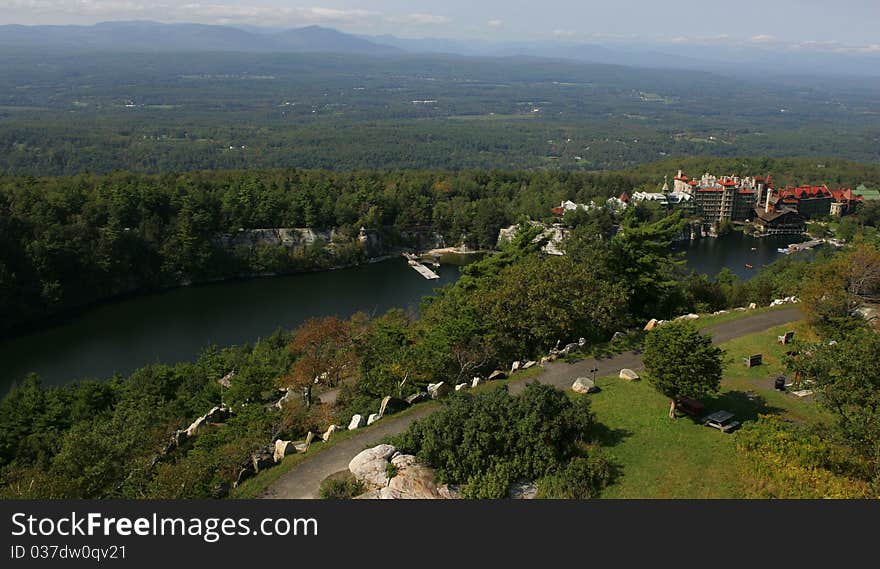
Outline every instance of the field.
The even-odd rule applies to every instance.
[[[688,418],[667,419],[668,400],[653,389],[647,381],[627,382],[614,377],[599,379],[601,391],[591,396],[598,421],[605,427],[600,435],[600,444],[610,454],[618,469],[616,479],[602,496],[606,498],[737,498],[746,495],[745,464],[736,447],[736,432],[727,435],[703,426]],[[706,402],[708,412],[723,409],[733,412],[739,420],[755,420],[759,414],[776,414],[793,421],[820,422],[829,418],[810,398],[800,399],[792,395],[775,392],[772,379],[783,372],[782,359],[786,348],[776,342],[776,337],[791,329],[800,337],[809,336],[804,323],[780,327],[725,343],[727,364],[720,394],[713,400]],[[748,370],[742,362],[743,356],[762,352],[765,364]]]

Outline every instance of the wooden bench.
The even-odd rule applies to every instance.
[[[794,331],[788,331],[783,335],[777,337],[778,344],[779,343],[783,345],[788,345],[792,340],[794,335]]]
[[[752,355],[744,358],[744,362],[747,368],[751,368],[762,364],[762,354]]]
[[[690,416],[701,416],[705,411],[705,406],[699,401],[686,398],[679,398],[675,400],[676,405],[676,409]]]

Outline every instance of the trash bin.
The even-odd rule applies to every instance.
[[[783,391],[785,390],[785,384],[786,380],[785,376],[778,376],[775,380],[775,381],[774,385],[776,390]]]

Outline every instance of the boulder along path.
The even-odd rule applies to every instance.
[[[269,499],[318,499],[321,482],[330,475],[346,469],[352,458],[365,448],[377,444],[386,436],[402,433],[414,422],[439,409],[439,404],[425,404],[419,409],[402,417],[388,416],[361,432],[299,463],[269,486],[260,498]],[[642,369],[642,354],[636,350],[602,358],[588,358],[572,363],[556,361],[545,364],[543,372],[536,377],[508,382],[509,390],[512,394],[520,393],[528,381],[535,381],[551,385],[563,390],[569,389],[573,381],[580,376],[591,376],[589,370],[597,367],[596,377],[616,376],[622,368],[628,368],[638,371]],[[761,332],[770,328],[803,319],[804,315],[796,306],[788,309],[760,313],[701,329],[702,333],[711,335],[714,343],[723,343],[735,338]]]

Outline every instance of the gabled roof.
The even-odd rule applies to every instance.
[[[765,208],[754,208],[756,218],[766,222],[771,222],[788,215],[794,215],[800,218],[800,214],[794,209],[787,207],[782,207],[780,208],[775,208],[768,212],[763,209]]]

